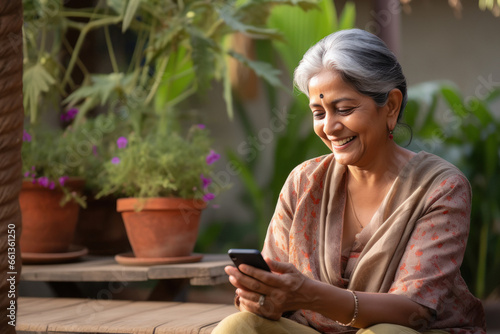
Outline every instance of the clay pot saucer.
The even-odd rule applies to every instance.
[[[71,245],[67,252],[53,253],[39,253],[21,252],[21,256],[23,264],[50,264],[70,262],[78,259],[83,256],[88,254],[88,248],[81,246]]]
[[[172,257],[155,257],[145,258],[135,257],[133,252],[115,255],[115,260],[120,264],[124,265],[143,266],[147,266],[167,264],[171,264],[190,263],[199,262],[203,258],[203,254],[193,254],[188,256]]]

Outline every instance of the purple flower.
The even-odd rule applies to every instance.
[[[78,109],[74,108],[71,109],[67,111],[67,115],[70,120],[75,118],[79,111]]]
[[[92,147],[92,152],[94,156],[98,157],[98,154],[97,147],[98,146],[94,145]]]
[[[63,176],[59,178],[59,184],[62,186],[64,186],[65,182],[70,178],[67,176]]]
[[[31,174],[29,171],[24,173],[24,177],[26,178],[30,177],[30,173]]]
[[[54,181],[50,181],[49,185],[48,186],[49,189],[53,190],[55,187],[55,182]]]
[[[212,193],[207,193],[203,196],[203,200],[207,202],[214,199],[215,197],[216,196]]]
[[[211,150],[209,154],[207,155],[206,159],[206,163],[210,165],[211,164],[212,164],[218,160],[220,159],[220,155],[215,152],[216,151]]]
[[[116,157],[113,157],[111,161],[113,165],[114,163],[115,165],[120,163],[120,158]]]
[[[200,129],[205,129],[206,127],[206,125],[204,124],[197,124],[197,127]]]
[[[205,178],[203,174],[201,174],[200,177],[202,181],[203,187],[203,189],[206,189],[212,182],[213,181],[209,178]]]
[[[36,169],[35,165],[34,167],[33,165],[31,168],[32,171],[35,171]]]
[[[119,149],[124,148],[126,147],[128,142],[127,138],[122,136],[123,137],[119,137],[117,141],[117,145]]]
[[[32,139],[30,134],[25,130],[23,130],[23,142],[31,142]]]
[[[78,113],[79,112],[78,109],[74,108],[71,108],[66,112],[62,114],[61,115],[60,117],[61,121],[70,121],[74,119]]]
[[[44,187],[48,187],[49,185],[49,181],[48,177],[44,176],[37,179],[38,184]]]

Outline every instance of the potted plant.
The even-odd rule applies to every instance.
[[[72,153],[70,149],[80,142],[80,134],[71,127],[64,130],[43,130],[32,126],[24,131],[22,153],[24,179],[19,199],[23,220],[23,230],[20,240],[20,246],[24,258],[30,257],[26,254],[41,253],[49,254],[56,253],[66,253],[75,249],[70,249],[77,221],[79,209],[85,206],[85,199],[82,195],[84,183],[82,168],[72,160]],[[76,111],[70,110],[64,115],[72,115]]]
[[[131,204],[131,210],[123,214],[129,237],[136,257],[175,257],[190,256],[193,246],[186,242],[186,249],[180,250],[180,245],[172,247],[178,251],[139,251],[133,239],[137,239],[146,232],[133,232],[127,220],[144,211],[148,203],[157,202],[146,198],[175,198],[176,207],[181,205],[187,213],[183,216],[197,217],[205,202],[211,195],[200,192],[210,167],[204,159],[217,155],[210,153],[207,131],[194,126],[184,136],[181,127],[183,114],[178,113],[179,107],[190,98],[205,91],[212,80],[221,81],[224,87],[223,92],[229,116],[232,117],[232,98],[227,59],[233,57],[273,84],[278,84],[278,72],[268,64],[252,60],[233,51],[226,38],[237,32],[253,37],[273,39],[281,37],[277,31],[265,27],[265,19],[271,7],[277,4],[297,5],[306,8],[315,8],[315,1],[259,1],[235,2],[230,5],[223,1],[206,2],[202,1],[171,2],[167,5],[145,0],[133,2],[104,1],[90,18],[92,29],[102,27],[107,36],[105,40],[112,72],[107,74],[87,74],[83,84],[65,99],[65,103],[78,107],[81,111],[76,121],[78,125],[92,109],[103,105],[109,112],[119,114],[121,120],[127,123],[132,134],[123,133],[122,137],[127,139],[126,147],[119,149],[113,160],[108,162],[102,170],[106,175],[100,195],[135,197],[140,198],[139,204]],[[127,63],[121,63],[118,57],[116,39],[109,38],[111,25],[120,27],[122,33],[126,33],[133,48]],[[68,66],[68,70],[77,65],[77,56],[89,30],[82,29]],[[136,200],[118,199],[118,210],[123,212],[125,205]],[[195,123],[201,116],[182,121]],[[65,77],[62,84],[69,80]],[[190,225],[183,222],[180,226]]]
[[[100,194],[120,194],[121,198],[117,199],[117,209],[122,215],[130,242],[136,258],[173,258],[182,261],[200,259],[192,254],[197,237],[201,211],[206,207],[206,203],[212,200],[216,195],[210,191],[211,180],[209,176],[213,169],[214,163],[220,156],[211,149],[211,142],[208,131],[202,124],[190,126],[185,137],[174,131],[159,131],[146,136],[140,136],[134,133],[127,137],[123,136],[117,139],[115,156],[103,166],[107,177]]]
[[[115,113],[105,113],[85,120],[77,129],[82,135],[82,139],[75,150],[77,154],[74,159],[78,160],[78,164],[84,166],[83,175],[85,182],[84,195],[86,199],[86,207],[79,211],[78,221],[75,229],[74,243],[86,247],[91,255],[114,255],[131,249],[126,233],[121,214],[116,211],[116,197],[114,193],[100,198],[95,197],[108,177],[103,167],[104,163],[111,160],[117,138],[122,134],[131,132]]]
[[[24,23],[22,45],[12,45],[23,49],[24,60],[23,81],[23,100],[26,116],[22,152],[24,181],[20,195],[20,204],[23,222],[23,229],[20,240],[23,262],[65,259],[68,255],[80,255],[87,251],[83,248],[75,249],[72,244],[79,208],[85,206],[85,198],[82,193],[84,185],[83,175],[84,167],[73,160],[75,148],[82,139],[81,134],[72,124],[79,110],[73,108],[65,108],[59,103],[66,87],[60,85],[65,69],[61,62],[61,53],[67,22],[60,14],[58,2],[52,4],[56,6],[44,6],[42,1],[34,0],[23,0]]]

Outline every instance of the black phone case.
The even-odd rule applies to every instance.
[[[231,249],[227,252],[229,256],[237,268],[238,268],[240,264],[245,264],[267,271],[271,271],[269,267],[258,250],[254,249]]]

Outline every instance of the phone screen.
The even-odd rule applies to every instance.
[[[240,264],[245,264],[267,271],[271,271],[269,267],[263,258],[261,252],[255,249],[230,249],[228,252],[229,256],[237,268],[238,268]]]

